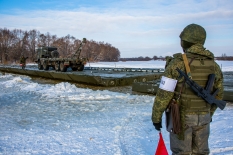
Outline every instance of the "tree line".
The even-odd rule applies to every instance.
[[[216,60],[222,60],[233,61],[233,56],[228,56],[224,53],[221,55],[223,56],[215,57]]]
[[[161,56],[157,57],[159,56],[147,57],[149,56],[144,57],[140,56],[141,57],[127,58],[120,58],[119,61],[145,61],[156,60],[160,60],[165,61],[166,59],[166,57]],[[229,61],[233,61],[233,56],[228,56],[225,54],[221,55],[223,56],[219,56],[215,57],[215,60],[222,60]]]
[[[75,52],[78,48],[82,40],[76,39],[74,36],[68,35],[64,37],[57,37],[56,35],[52,35],[48,32],[45,34],[41,33],[37,30],[33,29],[34,30],[25,31],[18,29],[10,30],[6,28],[0,28],[0,63],[14,63],[18,62],[21,56],[25,56],[28,57],[29,62],[34,62],[37,57],[36,48],[43,46],[50,46],[57,47],[60,57],[66,57],[71,54]],[[108,43],[93,41],[95,40],[87,40],[85,46],[83,46],[82,51],[80,56],[87,58],[90,62],[101,61],[118,61],[120,57],[120,51],[115,47]]]
[[[129,58],[121,58],[118,60],[123,61],[143,61],[158,60],[163,60],[164,62],[165,58],[166,57],[161,56],[157,57],[159,56],[153,56],[152,58],[147,56],[146,57],[140,56],[139,57]]]
[[[0,63],[15,63],[19,61],[21,55],[23,55],[28,57],[29,62],[34,62],[37,57],[36,48],[43,46],[53,46],[58,48],[59,55],[62,57],[66,57],[70,55],[75,52],[78,48],[82,40],[76,39],[74,36],[68,35],[64,37],[58,37],[49,33],[44,34],[34,29],[33,30],[25,31],[18,29],[10,30],[6,28],[0,28]],[[142,58],[142,56],[133,58],[120,58],[120,51],[115,47],[108,43],[93,41],[95,40],[87,40],[87,42],[83,48],[80,56],[87,58],[90,62],[105,61],[140,61],[161,60],[165,60],[165,57],[159,56],[154,56],[151,58],[147,56]],[[215,57],[216,60],[233,60],[233,56],[226,56],[226,53],[221,55],[223,56]]]

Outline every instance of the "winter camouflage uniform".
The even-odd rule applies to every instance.
[[[170,133],[170,144],[171,150],[174,154],[209,154],[208,140],[209,136],[210,124],[212,117],[217,107],[215,104],[210,105],[201,98],[195,95],[189,86],[185,84],[182,90],[181,98],[177,101],[180,107],[181,128],[181,132],[177,134]],[[205,39],[205,36],[199,35],[203,33],[191,34],[195,33],[196,27],[200,28],[201,26],[194,24],[190,24],[183,30],[180,36],[181,40],[188,38],[186,41],[193,43],[190,47],[184,50],[186,54],[187,58],[189,62],[191,61],[190,67],[192,78],[197,83],[204,88],[208,79],[208,74],[215,73],[215,80],[213,90],[218,89],[220,90],[216,98],[221,100],[223,97],[223,76],[220,68],[218,64],[214,60],[214,54],[207,50],[203,47]],[[162,121],[162,115],[169,103],[172,98],[177,99],[178,95],[183,83],[183,78],[179,79],[179,74],[176,69],[177,67],[186,73],[186,71],[184,63],[181,52],[173,55],[173,59],[169,63],[165,70],[163,76],[173,79],[178,80],[175,90],[171,92],[160,89],[158,89],[156,97],[154,103],[152,111],[152,123],[158,123]],[[190,37],[187,31],[187,27],[191,32]],[[195,38],[195,35],[199,37],[200,39]],[[205,35],[205,29],[203,34]]]

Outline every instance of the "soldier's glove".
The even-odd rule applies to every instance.
[[[161,122],[157,123],[153,123],[154,126],[157,131],[160,131],[162,127]]]

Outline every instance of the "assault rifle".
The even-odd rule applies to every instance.
[[[210,74],[208,78],[208,83],[207,81],[206,87],[205,89],[200,86],[194,81],[187,76],[187,74],[186,74],[178,68],[175,69],[180,73],[180,77],[184,77],[185,81],[190,87],[197,95],[198,96],[202,98],[207,102],[210,104],[215,104],[222,110],[224,109],[226,105],[226,101],[221,100],[217,100],[215,97],[217,94],[219,90],[215,90],[213,94],[211,94],[211,89],[213,86],[213,85],[215,78],[215,74]]]

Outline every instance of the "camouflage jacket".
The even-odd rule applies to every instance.
[[[29,57],[21,57],[20,59],[20,63],[26,63],[26,59]]]
[[[174,96],[174,92],[170,92],[160,89],[158,89],[152,110],[152,122],[156,123],[161,122],[162,118],[162,115],[168,105],[170,101],[173,97]],[[173,55],[173,59],[171,60],[166,68],[164,73],[163,76],[174,79],[178,80],[179,83],[183,79],[178,79],[179,75],[179,73],[174,69],[178,68],[185,72],[185,67],[184,62],[182,58],[182,54],[178,53]],[[214,62],[215,66],[215,80],[214,87],[215,89],[219,88],[219,92],[216,98],[218,99],[222,99],[223,97],[223,77],[222,72],[219,66],[216,62]],[[209,50],[205,50],[205,48],[200,44],[196,44],[192,46],[185,52],[188,54],[194,54],[207,57],[213,59],[214,59],[214,55]],[[212,104],[210,110],[211,116],[213,115],[217,107],[216,105]],[[184,111],[184,110],[181,106],[180,112]],[[183,112],[184,116],[186,114]]]

